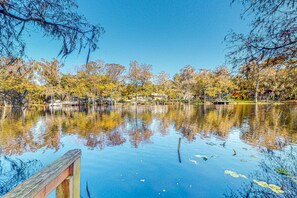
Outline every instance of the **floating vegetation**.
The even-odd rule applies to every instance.
[[[226,143],[225,141],[224,143],[220,144],[221,146],[225,147]]]
[[[245,176],[246,175],[236,173],[236,172],[230,170],[226,170],[225,169],[224,174],[227,174],[235,178],[241,178],[239,177],[246,179],[248,178]]]
[[[233,149],[233,153],[234,151],[233,156],[235,156],[237,154],[235,149]]]
[[[209,160],[208,159],[208,156],[204,155],[195,155],[196,158],[201,158],[205,161]]]
[[[253,182],[254,182],[260,186],[266,188],[268,188],[274,192],[278,194],[281,194],[285,192],[280,188],[282,187],[273,184],[269,184],[263,181],[253,180]]]
[[[211,158],[218,158],[220,156],[216,155],[212,155],[212,156],[209,157]]]
[[[195,164],[197,164],[197,161],[195,160],[188,160],[191,162]]]
[[[295,177],[287,170],[285,168],[277,167],[275,170],[277,173],[288,177],[288,178],[292,179],[293,182],[297,183],[297,181],[296,177]]]
[[[278,167],[274,170],[276,170],[276,172],[282,175],[284,175],[290,177],[291,177],[291,176],[290,172],[285,169],[285,168]]]
[[[215,146],[216,144],[212,142],[207,142],[205,143],[211,146]]]

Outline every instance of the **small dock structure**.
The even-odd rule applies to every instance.
[[[212,103],[216,105],[227,105],[231,103],[230,101],[213,101]]]
[[[56,188],[56,198],[80,198],[80,168],[81,150],[77,149],[69,151],[56,161],[28,179],[6,194],[3,198],[45,198]]]

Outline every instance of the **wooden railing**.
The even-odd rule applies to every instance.
[[[69,151],[60,158],[50,165],[46,167],[42,170],[30,178],[19,185],[14,189],[2,197],[4,198],[44,198],[56,188],[56,197],[61,198],[80,198],[80,164],[81,150],[76,149]]]

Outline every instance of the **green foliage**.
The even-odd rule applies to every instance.
[[[286,169],[279,167],[278,167],[274,170],[276,170],[276,172],[282,175],[288,176],[292,176],[291,175]]]

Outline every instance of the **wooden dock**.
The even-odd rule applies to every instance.
[[[230,101],[213,101],[212,103],[216,105],[226,105],[230,104]]]
[[[5,198],[44,198],[48,195],[56,188],[56,197],[61,198],[80,198],[80,166],[81,150],[76,149],[69,151],[56,161],[28,179],[19,185],[14,189],[2,197]]]

